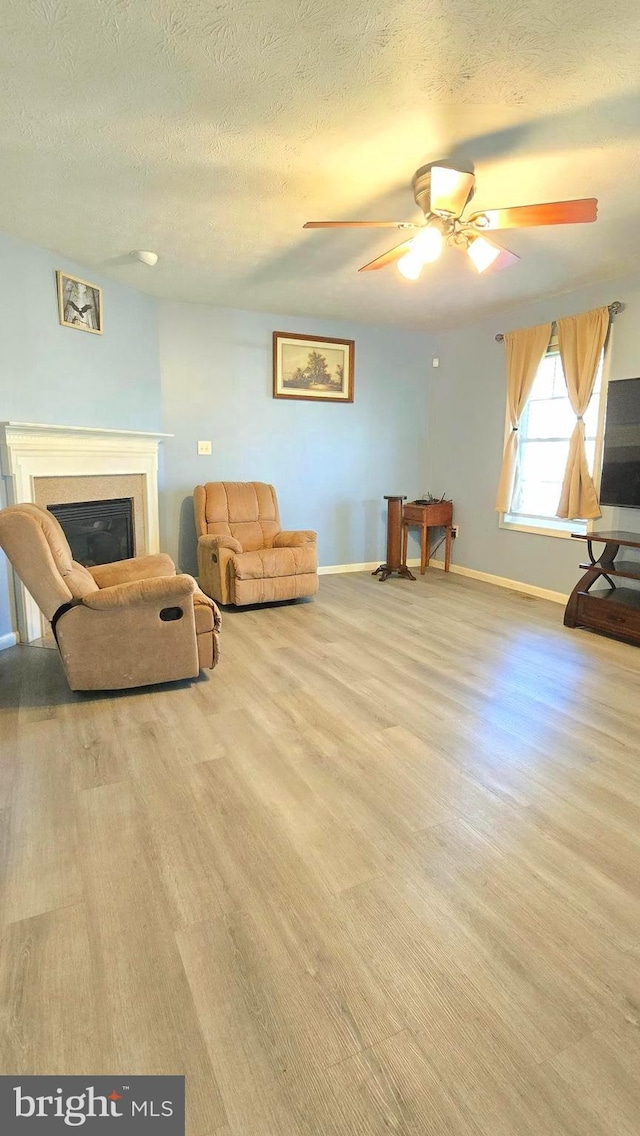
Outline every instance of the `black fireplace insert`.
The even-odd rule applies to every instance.
[[[88,567],[134,557],[133,516],[133,498],[116,499],[49,505],[48,509],[59,521],[65,533],[75,560]]]

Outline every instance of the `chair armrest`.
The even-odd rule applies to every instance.
[[[227,548],[236,553],[242,553],[243,549],[241,543],[229,535],[221,534],[208,534],[198,538],[198,546],[205,549]]]
[[[273,544],[274,547],[294,547],[317,542],[317,533],[311,530],[294,530],[288,531],[282,530],[275,536]]]
[[[167,554],[160,553],[94,566],[89,570],[99,588],[106,588],[123,583],[157,577],[173,576],[176,572],[175,564]]]
[[[82,605],[96,611],[105,611],[116,608],[127,607],[136,607],[141,605],[172,606],[192,596],[197,591],[197,584],[190,575],[174,575],[128,582],[101,589],[86,596]]]
[[[220,631],[222,624],[222,618],[220,610],[216,602],[199,588],[196,588],[193,597],[193,601],[196,606],[200,605],[208,607],[212,610],[213,616],[214,630]]]

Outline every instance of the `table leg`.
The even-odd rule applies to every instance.
[[[408,525],[403,524],[403,541],[402,564],[406,566],[408,543]]]
[[[425,575],[428,556],[427,554],[428,542],[428,525],[421,525],[421,564],[420,568],[421,574]]]
[[[415,578],[406,565],[406,563],[402,563],[403,523],[403,508],[402,503],[405,498],[399,495],[385,495],[388,505],[387,532],[387,558],[385,563],[380,565],[371,575],[378,577],[381,582],[385,581],[391,574],[396,573],[404,578],[415,580]]]
[[[445,566],[444,568],[445,572],[449,572],[450,568],[452,532],[452,526],[447,524],[446,529],[445,556]]]

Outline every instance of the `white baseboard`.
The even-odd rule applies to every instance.
[[[450,572],[492,584],[504,588],[565,605],[569,598],[567,594],[525,583],[462,566],[450,564]],[[429,563],[431,567],[435,567],[444,570],[444,562],[432,559]]]
[[[16,632],[0,635],[0,651],[13,647],[19,642],[19,638]]]
[[[318,575],[329,574],[335,574],[352,572],[373,571],[382,563],[378,560],[373,562],[325,566],[318,567]],[[407,565],[410,567],[415,567],[420,565],[420,558],[407,559]]]
[[[565,606],[569,597],[563,593],[458,565],[450,564],[450,570],[452,574],[457,574],[536,597],[548,600]],[[374,571],[380,562],[371,562],[367,563],[337,565],[318,567],[318,574],[333,574],[366,571]],[[440,570],[444,570],[444,562],[436,559],[430,559],[429,566]],[[420,563],[419,557],[407,560],[408,567],[419,567]]]

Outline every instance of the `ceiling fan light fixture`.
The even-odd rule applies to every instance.
[[[418,257],[409,252],[402,257],[397,263],[398,271],[407,279],[413,281],[418,279],[424,266],[424,262]]]
[[[420,259],[422,264],[435,262],[441,254],[443,247],[443,237],[439,228],[434,225],[428,225],[419,232],[413,240],[411,250],[409,255],[413,255]]]
[[[446,217],[459,217],[472,194],[475,180],[473,174],[444,166],[434,165],[431,169],[430,200],[430,208],[433,213],[440,214]]]
[[[490,267],[499,256],[502,250],[497,246],[482,236],[470,236],[467,248],[467,253],[479,274]]]
[[[434,262],[441,254],[444,242],[442,234],[439,228],[433,225],[429,225],[422,229],[412,241],[410,249],[398,262],[398,269],[405,278],[412,280],[417,280],[425,264]]]
[[[411,182],[414,199],[424,218],[424,223],[401,221],[309,221],[304,228],[395,228],[414,231],[416,235],[387,250],[359,268],[359,273],[382,269],[395,263],[404,277],[413,281],[417,280],[426,264],[437,260],[445,244],[466,252],[478,273],[501,270],[517,263],[520,256],[484,236],[484,231],[594,222],[597,217],[597,198],[585,198],[476,211],[463,218],[466,208],[475,194],[475,177],[471,164],[466,162],[459,169],[451,157],[427,163],[415,171]]]

